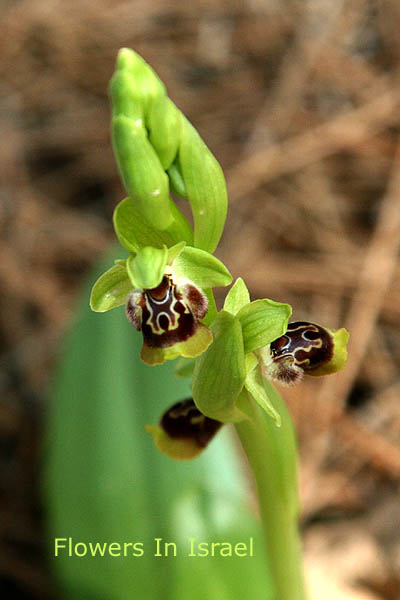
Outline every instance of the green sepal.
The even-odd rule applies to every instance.
[[[235,406],[235,401],[243,387],[246,376],[245,356],[243,350],[243,341],[240,323],[236,317],[225,311],[221,311],[211,326],[214,340],[207,350],[197,359],[193,375],[192,393],[194,401],[197,407],[204,415],[222,422],[233,422],[245,417]]]
[[[131,255],[127,261],[127,272],[134,287],[145,289],[153,289],[159,285],[164,275],[168,257],[168,250],[165,245],[163,249],[159,249],[151,247],[147,247],[140,249],[136,255]]]
[[[183,240],[189,244],[193,244],[193,232],[189,223],[182,213],[181,213],[172,200],[170,200],[170,208],[174,219],[168,229],[163,231],[152,228],[147,222],[139,211],[137,206],[137,202],[128,197],[121,201],[115,209],[113,219],[115,232],[122,246],[130,252],[136,253],[141,248],[147,246],[152,246],[157,248],[161,248],[166,244],[169,248],[176,242]]]
[[[286,332],[288,323],[292,310],[288,304],[281,303],[268,299],[260,299],[250,303],[239,310],[237,316],[242,326],[245,353],[251,352],[268,344],[282,335]]]
[[[229,291],[225,299],[224,305],[223,309],[235,315],[245,306],[250,303],[250,295],[248,290],[242,278],[238,277],[235,282]]]
[[[170,264],[176,259],[186,246],[186,242],[185,241],[181,241],[176,244],[168,249],[168,256],[167,263]]]
[[[192,377],[195,364],[195,358],[180,358],[175,365],[174,372],[177,377],[184,378],[188,378]]]
[[[227,193],[225,179],[221,168],[218,162],[204,143],[196,131],[186,118],[182,117],[181,143],[179,153],[179,160],[188,199],[192,208],[194,223],[194,246],[212,253],[216,249],[222,234],[225,222],[227,210]]]
[[[127,259],[116,259],[115,261],[114,259],[114,264],[116,265],[120,265],[126,268]]]
[[[103,274],[95,283],[91,291],[90,304],[91,309],[96,312],[104,312],[120,306],[126,303],[127,298],[132,291],[133,287],[132,283],[128,275],[126,267],[119,264],[116,264]]]
[[[244,385],[246,389],[265,412],[274,420],[277,427],[281,427],[281,418],[278,412],[277,412],[269,398],[265,389],[263,379],[259,368],[255,368],[249,371],[246,377]]]
[[[170,182],[170,188],[173,193],[177,196],[182,198],[187,199],[187,192],[181,169],[178,158],[170,165],[170,166],[167,170]]]
[[[113,146],[120,174],[127,192],[137,203],[137,208],[147,222],[157,229],[164,230],[170,225],[173,218],[171,213],[169,191],[169,182],[157,155],[148,139],[146,130],[142,126],[131,119],[122,115],[118,115],[112,119],[112,136]]]
[[[171,165],[177,154],[180,141],[181,121],[181,116],[180,112],[171,100],[166,96],[159,96],[153,102],[150,109],[146,123],[149,129],[149,139],[157,154],[164,169],[167,170]]]
[[[174,243],[171,237],[166,231],[155,230],[147,223],[142,215],[139,211],[136,202],[127,197],[118,204],[114,211],[113,219],[115,232],[122,246],[130,252],[137,253],[142,247],[149,246],[157,248],[161,248],[165,245],[170,246]]]
[[[198,248],[186,246],[175,260],[173,266],[175,273],[180,277],[186,278],[202,289],[212,287],[229,285],[232,280],[232,276],[222,262],[207,252]]]

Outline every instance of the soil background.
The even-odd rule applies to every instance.
[[[320,380],[307,379],[302,385],[283,391],[296,423],[300,447],[301,520],[309,581],[314,598],[345,600],[398,600],[400,596],[400,336],[400,267],[398,263],[400,236],[400,4],[395,0],[194,0],[190,2],[95,0],[2,0],[0,107],[2,182],[0,188],[0,339],[1,346],[0,453],[0,579],[6,598],[30,599],[57,598],[43,555],[43,511],[38,498],[39,451],[47,389],[62,338],[74,308],[76,295],[89,269],[113,243],[112,212],[123,193],[111,150],[107,88],[119,47],[133,47],[152,65],[164,81],[173,100],[191,120],[225,169],[230,197],[228,224],[217,254],[229,267],[234,276],[243,275],[254,297],[269,297],[292,304],[295,320],[309,320],[335,328],[345,325],[351,333],[348,365],[342,373]]]

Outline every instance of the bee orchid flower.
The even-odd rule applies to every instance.
[[[182,242],[168,249],[166,245],[162,248],[145,247],[134,253],[126,260],[121,260],[98,280],[93,289],[92,296],[92,307],[99,312],[125,304],[127,318],[143,336],[141,358],[147,365],[158,365],[181,356],[187,358],[197,357],[205,351],[214,339],[211,331],[203,321],[209,309],[207,290],[219,285],[228,285],[231,281],[231,277],[225,266],[217,259],[206,251],[191,247]]]

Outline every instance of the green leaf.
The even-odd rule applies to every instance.
[[[250,297],[249,292],[242,278],[239,277],[235,282],[232,287],[229,291],[225,299],[224,306],[224,310],[225,310],[235,315],[239,312],[241,308],[250,303]]]
[[[145,129],[137,122],[120,114],[112,119],[112,136],[113,146],[118,165],[119,171],[128,194],[137,202],[137,208],[149,225],[157,229],[164,230],[171,224],[172,216],[170,208],[169,185],[168,179],[156,153],[149,141]]]
[[[248,372],[245,382],[245,387],[255,400],[267,414],[271,416],[278,428],[281,426],[281,417],[274,407],[267,394],[259,367]]]
[[[132,283],[128,275],[126,267],[118,263],[104,273],[96,282],[91,290],[90,305],[91,309],[96,312],[105,312],[125,304],[129,295],[133,288]]]
[[[221,168],[218,162],[204,143],[196,131],[186,118],[182,118],[181,144],[179,152],[179,160],[188,199],[191,205],[194,221],[194,246],[212,253],[217,246],[221,237],[225,222],[227,210],[227,193],[225,179]]]
[[[132,255],[127,259],[127,272],[134,286],[143,289],[153,289],[159,285],[164,275],[168,257],[168,250],[165,245],[163,249],[159,249],[151,247],[146,247],[139,250],[136,256]]]
[[[261,299],[252,302],[244,307],[238,312],[237,316],[242,326],[245,353],[251,352],[268,344],[282,335],[286,332],[289,319],[292,311],[289,305],[266,299]]]
[[[199,410],[207,416],[225,422],[234,420],[238,415],[235,409],[235,401],[243,387],[246,376],[245,356],[243,350],[243,341],[240,323],[236,317],[225,311],[221,311],[211,327],[214,336],[214,340],[210,347],[196,361],[193,377],[192,391],[194,400]]]
[[[152,104],[148,117],[147,124],[150,131],[149,136],[150,141],[156,151],[162,165],[165,170],[169,168],[177,155],[178,149],[180,143],[181,121],[181,116],[180,112],[171,100],[166,96],[159,96]]]
[[[186,246],[173,263],[173,268],[177,275],[188,279],[201,288],[206,288],[229,285],[233,278],[223,263],[207,252],[193,247]]]
[[[137,253],[142,248],[146,246],[151,246],[157,248],[161,248],[165,245],[170,246],[174,243],[168,232],[154,229],[147,223],[137,208],[137,204],[129,197],[121,201],[115,209],[113,218],[115,231],[120,242],[123,247],[130,252]]]
[[[89,290],[85,288],[76,313],[75,324],[65,341],[48,406],[43,454],[42,499],[45,508],[47,529],[43,539],[60,595],[71,600],[130,600],[135,597],[150,600],[216,600],[240,600],[247,597],[272,600],[274,596],[259,523],[247,501],[247,486],[230,428],[224,428],[201,456],[188,464],[176,462],[160,454],[144,429],[146,424],[155,423],[169,406],[190,394],[187,381],[174,378],[172,364],[168,363],[155,369],[146,366],[137,359],[142,341],[141,336],[131,328],[122,311],[114,311],[101,315],[91,312],[87,301]],[[70,537],[73,543],[138,542],[144,545],[144,556],[73,556],[64,551],[54,557],[54,539],[61,536]],[[223,540],[234,544],[254,538],[254,557],[215,557],[208,559],[189,557],[188,539],[193,536],[199,541]],[[154,537],[177,543],[177,556],[154,557]],[[105,262],[109,264],[115,258],[110,256]]]

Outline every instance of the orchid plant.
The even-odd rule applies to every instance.
[[[304,375],[321,376],[336,372],[345,366],[348,334],[344,328],[334,331],[313,323],[289,321],[292,311],[290,305],[269,299],[250,300],[249,292],[242,278],[237,279],[226,295],[222,310],[217,310],[213,294],[213,287],[231,285],[232,278],[226,266],[213,255],[224,229],[227,210],[227,190],[221,167],[194,128],[169,98],[164,85],[148,64],[131,49],[120,50],[110,88],[112,108],[112,142],[120,174],[128,196],[114,210],[114,226],[117,237],[130,256],[116,262],[93,286],[90,303],[93,311],[102,312],[124,305],[128,321],[144,336],[140,359],[152,367],[177,358],[175,370],[177,376],[191,378],[191,396],[179,400],[162,415],[159,424],[147,427],[160,451],[175,459],[192,459],[200,454],[224,424],[233,422],[256,479],[268,557],[278,600],[301,600],[305,597],[297,525],[298,502],[296,465],[297,453],[290,417],[271,380],[286,386],[298,383]],[[176,204],[173,197],[181,197],[189,202],[193,217],[193,228]]]

